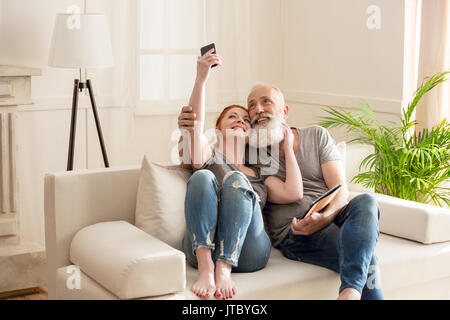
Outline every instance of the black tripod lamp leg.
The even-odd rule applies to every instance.
[[[67,167],[67,171],[71,171],[73,168],[74,146],[75,142],[76,122],[77,116],[78,96],[78,92],[79,80],[75,78],[74,82],[73,95],[72,104],[71,121],[70,132],[69,145],[68,158]]]
[[[93,89],[92,86],[91,82],[88,78],[87,82],[87,86],[93,111],[96,126],[99,139],[101,147],[101,149],[104,161],[105,167],[109,167],[109,164],[105,147],[101,128],[96,106]]]

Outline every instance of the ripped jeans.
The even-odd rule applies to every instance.
[[[197,262],[195,251],[199,247],[211,248],[213,261],[221,260],[232,265],[232,272],[252,272],[264,268],[270,256],[271,242],[265,231],[261,210],[254,190],[245,175],[240,172],[232,172],[220,188],[215,176],[211,171],[203,169],[195,172],[188,181],[185,202],[186,234],[183,239],[182,247],[189,264],[197,269]]]

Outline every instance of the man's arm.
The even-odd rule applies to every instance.
[[[295,218],[292,221],[291,228],[294,234],[301,235],[310,235],[322,229],[330,224],[342,208],[347,203],[348,195],[349,195],[345,178],[344,169],[341,160],[332,160],[321,165],[323,177],[326,184],[329,189],[338,184],[342,185],[341,189],[331,202],[329,203],[324,212],[321,213],[313,212],[309,217],[299,220]]]
[[[188,149],[184,146],[187,144],[183,142],[183,136],[181,136],[178,142],[178,146],[180,162],[181,167],[185,169],[192,169],[192,165],[189,160],[189,163],[185,163],[184,159],[184,152],[188,153]],[[191,156],[186,154],[186,156]]]
[[[182,133],[178,142],[179,157],[181,162],[181,168],[192,169],[192,163],[189,150],[189,143],[190,139],[189,135],[193,133],[194,125],[196,118],[196,114],[192,112],[192,107],[188,106],[184,106],[181,110],[178,119],[178,127]]]
[[[331,202],[328,205],[325,210],[322,214],[323,217],[329,220],[330,224],[342,208],[346,205],[349,194],[345,178],[345,174],[342,161],[340,160],[332,160],[334,161],[329,161],[321,165],[323,177],[328,188],[330,189],[338,184],[342,185],[341,189]]]

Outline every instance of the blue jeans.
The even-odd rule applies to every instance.
[[[324,267],[340,273],[341,283],[339,293],[346,288],[353,288],[361,292],[361,299],[384,299],[380,284],[380,275],[376,257],[374,251],[379,234],[378,226],[379,220],[379,209],[375,198],[369,194],[361,194],[352,199],[347,205],[342,208],[330,225],[309,236],[299,235],[294,235],[291,230],[281,243],[277,246],[287,258]]]
[[[258,203],[257,196],[245,175],[239,172],[233,172],[220,187],[213,173],[208,170],[197,170],[188,181],[185,202],[186,233],[183,239],[182,247],[187,259],[188,263],[197,269],[197,262],[195,251],[198,247],[204,247],[211,248],[213,261],[221,260],[231,264],[233,272],[251,272],[264,268],[270,256],[271,244],[270,240],[264,229],[264,224],[260,207]]]

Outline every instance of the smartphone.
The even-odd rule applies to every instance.
[[[210,44],[205,46],[201,48],[201,56],[202,56],[209,51],[209,50],[214,49],[213,53],[217,54],[215,46],[215,44],[213,43]],[[217,66],[217,64],[216,64],[215,64],[210,67],[212,68]]]

